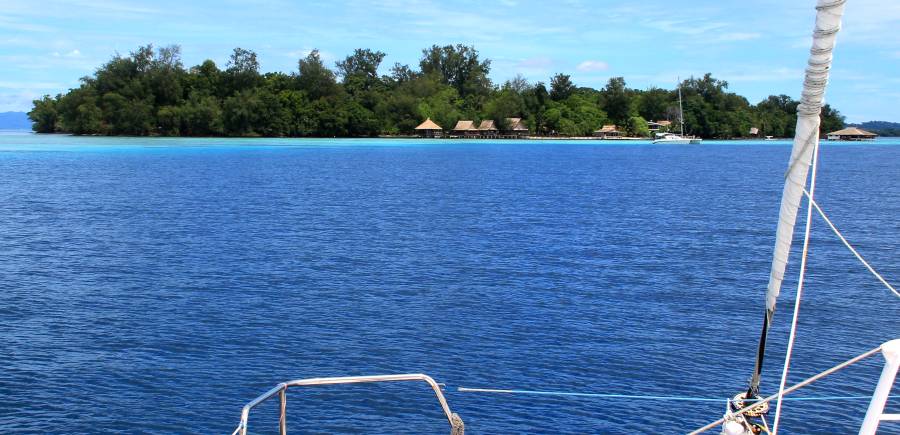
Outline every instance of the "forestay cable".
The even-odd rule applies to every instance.
[[[811,199],[808,204],[800,268],[790,332],[782,374],[777,398],[776,409],[772,429],[772,435],[777,435],[780,419],[781,410],[783,402],[783,397],[790,365],[793,347],[795,342],[804,282],[808,256],[811,231],[812,210],[813,210]],[[812,166],[810,181],[809,198],[813,197],[815,191],[819,146],[817,133],[813,139],[817,142],[813,145]]]
[[[817,202],[812,199],[808,191],[804,189],[804,193],[813,206],[835,234],[843,243],[856,257],[881,283],[897,296],[900,297],[900,292],[893,286],[865,260],[862,256],[849,242],[832,222]]]
[[[715,402],[721,403],[724,399],[718,398],[687,396],[635,395],[631,394],[599,393],[572,392],[562,391],[523,390],[515,389],[473,388],[458,387],[456,392],[471,393],[489,393],[515,395],[515,394],[528,395],[581,397],[591,398],[606,399],[649,400],[672,401]],[[831,401],[854,400],[870,400],[872,396],[811,396],[807,397],[790,397],[781,399],[788,401]]]

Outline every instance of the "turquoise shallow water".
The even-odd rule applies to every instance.
[[[789,153],[789,142],[709,142],[699,146],[658,146],[633,142],[346,140],[105,138],[2,134],[0,140],[0,332],[6,354],[0,366],[0,427],[18,433],[231,433],[243,404],[278,382],[292,378],[424,371],[445,384],[451,407],[465,419],[468,433],[679,433],[721,416],[724,403],[665,403],[570,397],[487,395],[456,392],[457,386],[725,398],[744,387],[751,371],[782,181]],[[897,336],[900,306],[816,220],[809,278],[791,379],[798,380]],[[818,188],[820,202],[850,239],[890,280],[900,280],[900,197],[900,140],[882,139],[870,144],[823,144]],[[441,433],[447,426],[425,385],[319,388],[289,393],[289,426],[295,432]],[[789,403],[784,428],[792,433],[853,433],[860,423],[866,402]],[[869,395],[881,366],[875,358],[807,390],[806,395]],[[787,281],[772,337],[763,390],[776,389],[795,282]],[[254,433],[275,433],[278,424],[274,405],[252,414]]]

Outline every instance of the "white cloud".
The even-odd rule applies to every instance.
[[[760,33],[746,32],[733,32],[731,33],[727,33],[720,35],[717,39],[720,41],[744,41],[756,39],[760,38],[762,36]]]
[[[780,67],[778,68],[772,68],[768,69],[764,72],[750,72],[747,70],[738,72],[714,74],[715,76],[730,82],[757,82],[780,81],[799,81],[803,79],[804,70],[793,68]]]
[[[30,90],[39,89],[48,89],[61,88],[66,86],[60,83],[48,82],[35,82],[13,81],[0,81],[0,89],[10,89],[19,90],[26,89]]]
[[[694,20],[647,20],[643,23],[648,27],[653,28],[667,33],[671,33],[689,35],[698,35],[705,34],[714,30],[718,30],[728,26],[723,22],[705,22]]]
[[[58,57],[77,58],[82,56],[81,52],[77,49],[74,49],[70,51],[65,53],[53,52],[51,55],[54,57]]]
[[[809,49],[812,45],[812,35],[794,39],[789,45],[790,48],[805,49]]]
[[[286,56],[289,57],[298,59],[307,57],[312,51],[312,49],[301,49],[299,50],[295,50],[285,53]]]
[[[139,15],[156,14],[161,12],[157,9],[135,6],[127,2],[105,0],[89,1],[75,1],[69,0],[70,3],[82,8],[89,8],[108,13],[118,13]]]
[[[56,29],[45,25],[23,22],[8,17],[0,16],[0,29],[7,29],[16,31],[33,32],[51,32]]]
[[[13,111],[28,111],[31,109],[33,100],[40,98],[39,94],[35,92],[29,92],[25,92],[6,94],[0,94],[0,112]]]
[[[895,30],[900,23],[900,2],[880,0],[859,0],[846,4],[841,33],[838,37],[839,42],[849,42],[881,44],[886,43],[895,44],[900,41]]]
[[[516,67],[522,69],[537,70],[541,71],[546,70],[553,66],[554,63],[552,59],[544,56],[538,56],[520,60],[516,65]]]
[[[576,68],[578,71],[585,72],[591,72],[606,71],[609,67],[608,63],[603,61],[593,60],[587,60],[580,63]]]
[[[303,49],[295,50],[285,53],[284,52],[285,56],[298,60],[306,57],[315,49],[311,48],[305,48]],[[322,61],[327,63],[337,60],[336,56],[332,53],[327,51],[319,50],[319,56]]]

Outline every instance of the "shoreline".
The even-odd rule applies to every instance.
[[[0,129],[0,134],[11,134],[45,136],[49,137],[56,136],[65,136],[89,138],[139,138],[182,139],[351,139],[355,140],[364,139],[373,139],[443,141],[527,141],[531,140],[538,141],[590,141],[623,142],[652,141],[653,138],[635,137],[604,138],[589,136],[526,136],[519,138],[499,138],[457,137],[430,138],[413,135],[346,136],[182,136],[148,135],[141,136],[125,135],[103,135],[99,134],[79,135],[64,132],[40,133],[28,130]],[[706,141],[767,141],[767,139],[745,137],[739,138],[718,139],[714,138],[701,138]],[[793,138],[775,138],[768,141],[776,141],[793,140]]]
[[[0,129],[0,135],[28,135],[48,137],[60,137],[65,136],[87,138],[125,138],[136,139],[140,138],[155,139],[292,139],[312,140],[331,139],[360,140],[365,139],[443,141],[484,142],[521,141],[590,141],[613,142],[651,142],[653,138],[633,137],[604,138],[589,136],[574,136],[570,137],[558,136],[526,136],[519,138],[498,138],[454,137],[430,138],[413,135],[345,136],[203,136],[176,136],[154,135],[135,136],[129,135],[102,135],[98,134],[78,135],[63,132],[39,133],[24,129]],[[775,142],[792,141],[794,138],[776,138],[768,139],[762,138],[743,137],[739,138],[700,138],[705,141],[716,142]],[[822,139],[822,142],[831,143],[845,143],[849,142],[868,143],[875,143],[882,139],[896,139],[900,136],[880,136],[876,139],[859,141],[845,140],[830,140]]]

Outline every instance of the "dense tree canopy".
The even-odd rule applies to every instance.
[[[481,120],[492,119],[502,128],[507,117],[523,118],[534,135],[587,136],[605,124],[615,124],[630,135],[649,136],[648,120],[679,121],[677,91],[655,88],[641,90],[628,88],[624,77],[614,77],[600,90],[575,85],[568,74],[557,74],[549,79],[549,87],[542,82],[532,84],[519,75],[497,86],[489,79],[491,60],[482,59],[474,47],[462,45],[433,46],[423,50],[418,69],[395,63],[383,77],[378,74],[386,53],[359,48],[329,69],[316,49],[298,61],[296,72],[261,73],[256,52],[236,47],[222,71],[211,59],[186,69],[182,63],[179,46],[155,48],[148,44],[125,56],[117,55],[98,68],[93,76],[82,78],[80,86],[56,97],[45,96],[35,101],[30,116],[35,132],[116,135],[251,136],[361,136],[408,134],[427,116],[448,130],[460,119]],[[746,137],[754,126],[762,136],[792,137],[798,102],[785,95],[771,96],[754,106],[742,97],[728,91],[728,83],[708,74],[679,83],[682,92],[686,132],[708,138]],[[828,105],[822,110],[823,130],[835,130],[843,126],[843,117]]]

